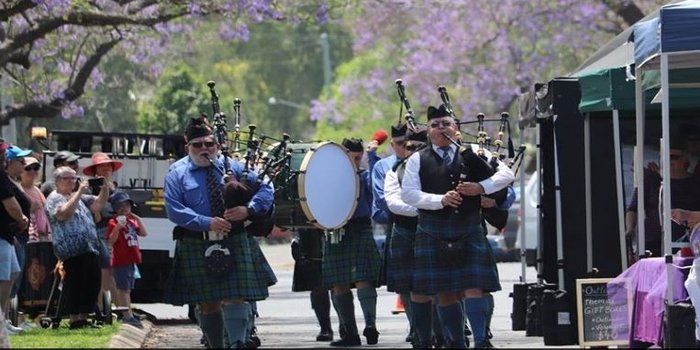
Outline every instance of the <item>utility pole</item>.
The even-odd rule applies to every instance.
[[[320,43],[322,51],[323,70],[324,82],[324,87],[330,86],[332,76],[330,55],[328,35],[325,32],[320,34]]]

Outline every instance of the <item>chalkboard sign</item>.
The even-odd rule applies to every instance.
[[[625,281],[609,284],[613,278],[597,278],[593,279],[576,279],[576,291],[577,301],[579,346],[626,345],[629,341],[630,323],[632,310],[632,295]]]

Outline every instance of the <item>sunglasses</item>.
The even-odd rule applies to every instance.
[[[37,171],[39,170],[41,166],[38,164],[34,164],[27,166],[23,169],[26,171]]]
[[[452,123],[451,121],[444,120],[446,121],[436,122],[434,122],[430,123],[430,127],[434,128],[438,128],[441,124],[444,127],[449,127],[453,124]]]
[[[393,142],[395,145],[400,147],[405,145],[406,144],[406,140],[396,140],[398,141],[393,141]]]
[[[189,143],[189,145],[195,148],[201,148],[204,146],[208,148],[214,147],[216,144],[216,142],[212,141],[208,141],[204,142],[193,142]]]

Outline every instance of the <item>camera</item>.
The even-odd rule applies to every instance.
[[[88,179],[88,185],[93,195],[98,195],[100,191],[100,189],[104,182],[104,178],[90,178],[92,179]]]
[[[91,187],[100,187],[102,186],[104,182],[104,178],[90,178],[92,179],[88,179],[88,185]]]

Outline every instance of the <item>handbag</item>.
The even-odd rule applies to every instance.
[[[234,260],[228,248],[223,247],[218,243],[210,246],[205,250],[204,257],[205,267],[210,275],[216,278],[222,278],[228,275],[234,267]]]
[[[435,254],[437,258],[437,262],[440,266],[450,268],[459,268],[464,267],[467,263],[466,251],[464,247],[464,243],[467,237],[463,237],[455,239],[448,239],[438,238],[432,235],[427,234],[435,240]]]

